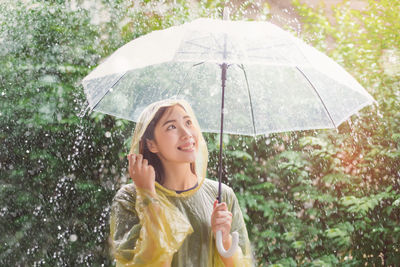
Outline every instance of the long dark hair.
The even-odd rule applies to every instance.
[[[151,140],[155,140],[154,135],[155,126],[159,121],[169,107],[161,107],[157,112],[147,127],[140,141],[139,148],[140,153],[142,154],[144,159],[147,159],[149,164],[154,167],[155,173],[155,179],[159,184],[163,184],[165,175],[163,166],[161,161],[159,157],[154,153],[150,151],[147,145],[146,139]]]

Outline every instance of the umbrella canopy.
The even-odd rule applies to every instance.
[[[203,131],[212,132],[220,132],[221,86],[221,66],[225,63],[228,67],[226,78],[224,117],[224,133],[254,135],[296,130],[331,128],[336,127],[366,105],[375,101],[356,80],[341,67],[327,56],[280,28],[267,22],[231,21],[200,18],[189,23],[150,33],[126,44],[115,52],[87,76],[82,81],[90,108],[105,113],[129,120],[136,121],[143,108],[155,101],[167,98],[178,98],[185,99],[192,105]]]

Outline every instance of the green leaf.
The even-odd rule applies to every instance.
[[[392,206],[399,207],[400,207],[400,198],[398,199],[394,201],[393,200]]]
[[[305,247],[305,242],[303,241],[294,241],[293,243],[292,241],[291,247],[298,250],[303,250]]]

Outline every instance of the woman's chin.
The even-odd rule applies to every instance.
[[[194,154],[190,154],[192,155],[186,155],[186,156],[181,158],[180,161],[186,163],[191,163],[195,162],[196,158],[196,155]]]

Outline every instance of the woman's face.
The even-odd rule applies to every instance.
[[[181,106],[176,105],[167,109],[156,125],[154,131],[154,136],[155,140],[148,140],[148,146],[151,152],[156,153],[164,164],[173,163],[190,163],[195,161],[197,149],[198,149],[198,135],[199,131],[192,122],[192,118],[187,113]]]

